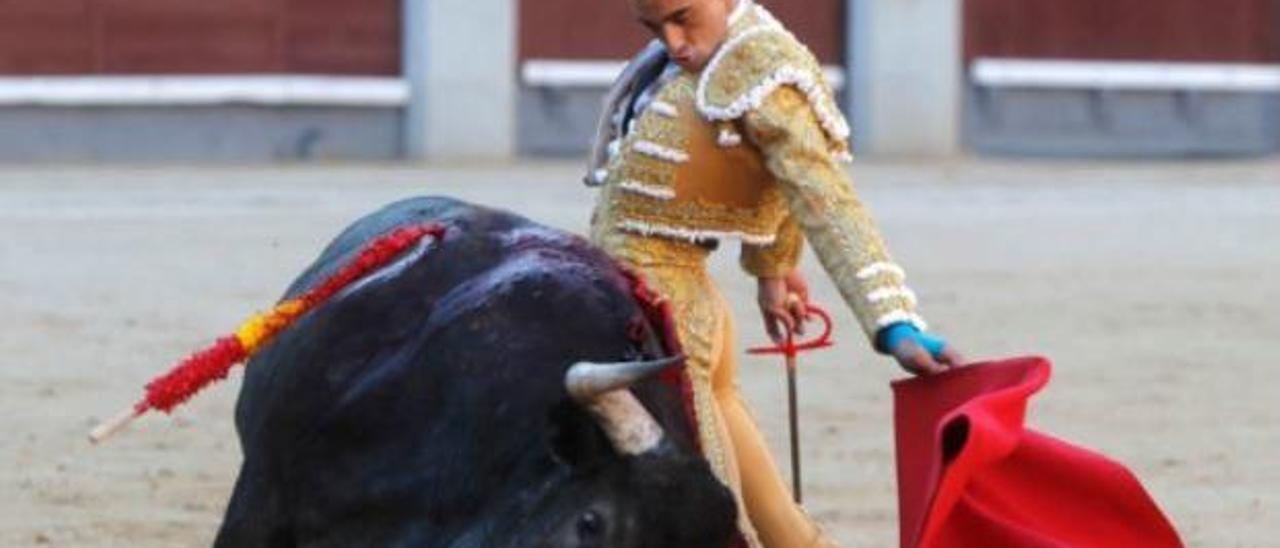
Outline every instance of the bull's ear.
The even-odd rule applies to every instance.
[[[569,403],[553,407],[548,416],[547,440],[549,450],[555,460],[572,467],[587,466],[595,462],[606,458],[614,452],[609,443],[589,414],[576,405]]]

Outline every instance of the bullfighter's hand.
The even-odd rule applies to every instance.
[[[941,373],[955,367],[961,366],[964,362],[960,353],[950,344],[946,344],[932,354],[921,342],[914,338],[904,338],[891,349],[891,354],[903,369],[918,376],[923,376]]]
[[[766,331],[775,343],[780,344],[784,341],[786,333],[790,332],[799,335],[804,335],[804,322],[809,296],[808,284],[797,268],[781,278],[764,277],[758,278],[758,301]]]

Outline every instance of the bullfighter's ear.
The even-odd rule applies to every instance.
[[[569,403],[553,407],[548,416],[548,427],[542,430],[548,434],[546,442],[550,452],[555,460],[572,467],[587,466],[614,453],[608,441],[600,432],[593,419],[579,406]]]

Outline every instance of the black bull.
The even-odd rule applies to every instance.
[[[217,541],[217,546],[724,546],[733,540],[735,514],[731,498],[692,448],[692,428],[678,389],[656,378],[642,381],[631,389],[666,434],[660,446],[634,455],[620,449],[599,418],[567,393],[565,372],[578,361],[613,362],[659,358],[663,347],[632,293],[630,282],[609,258],[580,239],[509,214],[441,198],[416,198],[393,204],[350,225],[286,291],[293,297],[333,272],[371,239],[402,225],[436,222],[448,228],[441,242],[430,239],[336,296],[284,332],[248,364],[235,418],[245,459]]]

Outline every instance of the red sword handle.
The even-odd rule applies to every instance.
[[[795,342],[793,332],[789,329],[783,342],[779,345],[751,348],[747,351],[751,354],[781,354],[785,357],[788,398],[788,412],[790,431],[790,449],[793,495],[796,503],[802,503],[802,489],[798,411],[798,402],[796,380],[796,368],[797,356],[800,352],[833,346],[832,338],[833,324],[829,314],[822,308],[814,304],[807,304],[805,319],[816,317],[824,323],[823,332],[816,338],[798,343]]]
[[[831,337],[833,330],[833,323],[829,313],[821,307],[815,304],[810,303],[805,305],[806,314],[804,319],[816,318],[823,323],[823,332],[815,338],[797,343],[789,330],[783,343],[767,346],[749,348],[748,353],[753,355],[780,354],[793,358],[801,352],[833,346],[834,342]]]

